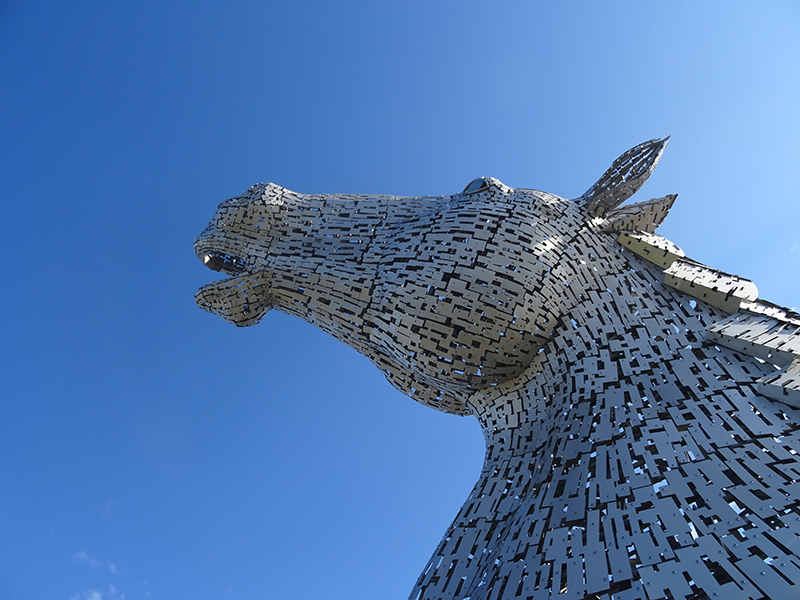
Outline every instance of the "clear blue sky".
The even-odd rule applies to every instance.
[[[0,188],[3,210],[2,346],[0,350],[0,600],[140,600],[404,598],[477,477],[482,459],[482,438],[475,419],[451,417],[420,406],[396,392],[367,360],[306,324],[273,312],[259,326],[241,331],[194,307],[195,288],[216,277],[194,257],[191,245],[219,202],[263,180],[299,191],[421,195],[454,193],[476,176],[494,176],[510,186],[533,187],[571,198],[582,194],[621,152],[644,140],[672,134],[670,147],[637,201],[677,191],[679,200],[661,232],[701,262],[753,279],[766,300],[800,307],[800,5],[796,2],[475,2],[170,1],[72,2],[6,0],[0,4]]]

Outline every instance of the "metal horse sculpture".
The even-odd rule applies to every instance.
[[[240,327],[257,323],[272,307],[309,321],[370,358],[397,389],[432,408],[480,419],[487,447],[482,474],[415,585],[411,599],[469,598],[473,600],[507,598],[620,599],[783,598],[800,597],[800,410],[800,316],[758,298],[754,284],[687,259],[678,247],[654,233],[676,196],[623,205],[651,174],[667,142],[653,139],[624,153],[586,194],[572,201],[539,191],[507,187],[493,178],[476,179],[462,193],[441,197],[302,195],[272,184],[257,184],[242,196],[225,201],[193,246],[200,260],[230,277],[200,288],[195,299],[202,308]]]

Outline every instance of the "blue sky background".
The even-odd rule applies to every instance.
[[[241,331],[194,307],[194,290],[215,277],[194,257],[191,245],[221,201],[265,180],[305,193],[334,192],[434,195],[458,192],[475,176],[495,176],[508,185],[542,189],[568,198],[582,194],[621,152],[644,140],[672,134],[670,147],[637,201],[678,191],[679,200],[661,231],[694,259],[755,280],[764,299],[800,307],[800,5],[796,2],[480,2],[472,1],[340,2],[164,1],[76,2],[0,1],[0,188],[3,209],[0,374],[0,599],[96,600],[404,598],[477,477],[484,449],[477,422],[423,408],[394,390],[367,360],[307,324],[273,312],[257,327]]]

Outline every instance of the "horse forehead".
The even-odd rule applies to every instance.
[[[441,232],[452,219],[444,217],[458,212],[457,229],[461,232],[473,225],[477,227],[495,212],[498,218],[516,221],[515,216],[527,221],[538,216],[536,206],[545,210],[545,217],[554,217],[550,210],[564,199],[538,190],[509,188],[496,180],[488,178],[493,182],[489,192],[472,196],[461,194],[445,196],[408,196],[328,193],[324,194],[300,194],[271,183],[254,185],[242,195],[226,200],[219,205],[217,216],[221,223],[232,217],[244,226],[249,222],[262,230],[278,227],[290,238],[323,235],[330,237],[368,236],[397,227],[415,223],[421,227],[417,234],[423,233],[425,221]]]

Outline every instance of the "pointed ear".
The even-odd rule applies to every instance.
[[[649,177],[656,165],[668,142],[669,137],[662,140],[654,139],[636,146],[621,155],[594,185],[577,200],[592,212],[600,216],[604,216],[610,211],[621,204],[638,190]]]
[[[608,232],[635,231],[654,233],[658,226],[663,222],[676,199],[678,194],[671,194],[663,197],[643,202],[625,205],[612,210],[606,215],[606,224],[602,226],[602,230]]]

